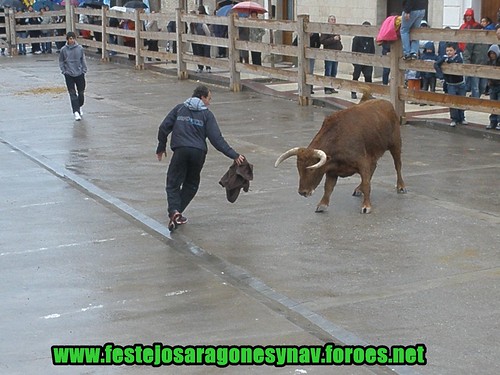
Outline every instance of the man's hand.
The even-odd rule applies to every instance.
[[[237,165],[241,165],[245,160],[245,157],[243,155],[239,155],[238,157],[234,159],[234,161]]]
[[[166,158],[167,154],[165,150],[164,152],[161,152],[156,154],[158,161],[161,161],[164,155]]]

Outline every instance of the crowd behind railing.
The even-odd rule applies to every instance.
[[[350,91],[354,94],[368,89],[372,93],[389,98],[404,122],[405,102],[453,107],[500,115],[500,102],[486,99],[445,95],[427,89],[436,87],[420,85],[425,75],[437,73],[433,62],[426,59],[403,60],[400,40],[383,45],[382,54],[351,51],[345,45],[343,49],[326,49],[312,44],[312,36],[333,34],[349,37],[376,39],[380,26],[338,24],[310,22],[307,15],[298,16],[296,21],[265,19],[249,17],[207,15],[202,12],[187,13],[178,8],[175,14],[147,13],[140,9],[94,9],[71,6],[69,14],[65,10],[34,12],[14,12],[12,8],[0,13],[0,32],[3,36],[2,53],[7,50],[12,56],[26,53],[25,44],[31,44],[33,53],[52,53],[53,49],[58,50],[65,44],[65,31],[75,31],[80,35],[78,42],[85,47],[95,49],[101,58],[106,61],[116,54],[128,56],[138,69],[160,62],[175,62],[179,80],[189,77],[188,65],[197,67],[197,72],[210,71],[214,67],[229,72],[229,86],[232,91],[241,91],[241,73],[247,73],[298,83],[298,101],[302,106],[311,103],[312,86],[321,86],[330,89],[332,93],[337,89]],[[438,42],[489,45],[500,43],[500,38],[494,30],[461,30],[421,28],[410,31],[412,38],[433,42],[436,47]],[[314,61],[345,63],[382,69],[384,73],[383,84],[371,82],[365,78],[365,82],[325,75],[314,69]],[[445,74],[453,74],[485,80],[499,80],[500,68],[494,65],[464,64],[446,64],[441,67]],[[285,56],[295,59],[294,67],[289,69],[275,63]],[[284,44],[280,35],[291,33],[296,36],[294,44]],[[418,73],[419,86],[412,85],[412,80],[416,78]],[[262,64],[264,55],[267,64]],[[388,46],[391,52],[386,54]],[[390,71],[390,85],[388,79]]]

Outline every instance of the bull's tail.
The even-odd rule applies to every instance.
[[[375,98],[371,93],[369,89],[362,89],[363,95],[359,103],[361,103],[370,100],[375,99]]]

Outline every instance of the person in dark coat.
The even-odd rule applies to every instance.
[[[354,36],[352,43],[352,52],[357,52],[361,53],[374,54],[375,52],[375,45],[373,37],[366,37]],[[358,81],[362,72],[364,77],[365,82],[372,83],[373,66],[357,64],[353,64],[354,68],[353,75],[353,80]],[[357,99],[357,95],[356,92],[352,91],[351,96],[352,99]],[[366,21],[361,25],[367,26],[371,26],[370,22]]]
[[[324,48],[325,49],[342,50],[343,46],[341,40],[341,36],[338,34],[321,34],[320,41]],[[337,77],[338,61],[325,60],[325,70],[324,77]],[[333,88],[324,87],[325,95],[339,92]],[[333,14],[328,17],[328,23],[332,25],[336,23],[336,18]]]
[[[168,136],[172,134],[170,144],[173,153],[167,173],[166,188],[168,207],[168,212],[170,220],[168,227],[170,231],[187,222],[187,218],[182,214],[197,193],[200,181],[200,176],[205,160],[207,149],[206,139],[208,138],[210,142],[217,150],[233,160],[239,166],[246,158],[238,153],[224,140],[215,117],[208,108],[211,98],[211,92],[206,86],[200,85],[194,91],[192,97],[174,107],[168,114],[160,125],[158,133],[158,145],[156,151],[157,158],[160,162],[166,154],[166,147]]]

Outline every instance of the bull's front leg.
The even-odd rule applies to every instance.
[[[328,208],[330,201],[330,197],[333,192],[334,188],[336,185],[338,178],[338,176],[334,175],[329,175],[327,172],[326,176],[324,188],[324,193],[322,198],[318,204],[318,205],[315,212],[323,212]]]

